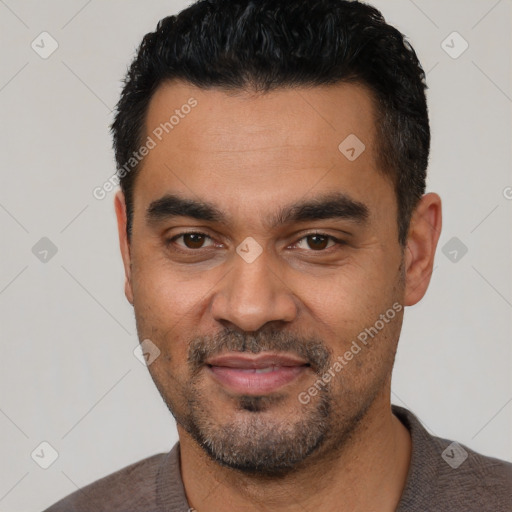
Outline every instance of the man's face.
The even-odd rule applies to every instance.
[[[243,470],[270,474],[290,470],[307,458],[317,456],[346,440],[366,412],[385,405],[402,318],[401,307],[404,300],[403,251],[398,242],[397,207],[393,184],[377,168],[374,111],[368,90],[352,84],[298,89],[283,89],[263,95],[202,90],[183,83],[161,85],[151,100],[145,131],[157,143],[145,158],[134,188],[133,231],[128,253],[124,253],[127,278],[126,295],[134,305],[139,339],[150,339],[162,353],[149,367],[151,376],[178,423],[181,436],[191,436],[219,463]],[[171,129],[154,131],[179,109],[181,114]],[[193,108],[180,109],[192,97],[198,102]],[[388,313],[395,303],[395,316]]]

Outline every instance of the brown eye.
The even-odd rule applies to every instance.
[[[167,243],[176,243],[177,246],[183,248],[193,250],[204,248],[204,244],[206,240],[211,238],[207,235],[202,233],[190,232],[180,234],[170,239]],[[178,239],[183,239],[183,243],[177,243]]]
[[[328,237],[320,235],[310,235],[306,237],[308,240],[308,245],[311,249],[318,250],[322,250],[326,248],[328,243]]]
[[[186,246],[191,249],[196,249],[200,248],[203,244],[205,239],[205,235],[200,234],[196,233],[191,233],[183,235],[183,240]]]
[[[295,245],[298,248],[307,250],[311,252],[321,252],[334,246],[340,246],[344,244],[344,242],[332,236],[326,234],[318,233],[312,233],[305,236],[298,241]]]

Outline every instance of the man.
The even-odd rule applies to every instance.
[[[160,22],[155,32],[146,35],[127,76],[112,129],[121,189],[114,199],[126,278],[125,295],[134,308],[138,332],[152,379],[177,422],[179,441],[168,454],[154,455],[85,487],[47,510],[52,511],[311,511],[512,511],[512,464],[484,456],[450,441],[430,436],[410,411],[390,404],[391,374],[405,307],[418,303],[428,288],[441,227],[441,200],[435,193],[424,194],[430,138],[423,72],[414,51],[397,30],[386,24],[379,12],[363,3],[342,1],[206,0]]]

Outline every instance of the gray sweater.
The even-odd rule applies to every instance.
[[[463,445],[430,435],[412,413],[406,409],[393,405],[393,412],[410,431],[412,439],[412,457],[406,484],[396,512],[512,512],[512,464],[501,460],[480,455]],[[187,502],[180,473],[178,441],[169,453],[158,454],[135,463],[90,484],[68,496],[43,512],[184,512],[192,510]],[[223,505],[219,504],[219,511],[224,512]]]

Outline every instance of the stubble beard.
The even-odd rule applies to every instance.
[[[305,341],[279,332],[249,338],[238,333],[226,332],[213,342],[200,338],[192,341],[189,353],[189,363],[192,375],[186,386],[181,387],[180,408],[163,389],[158,389],[173,416],[214,462],[249,475],[263,477],[283,477],[301,468],[308,459],[332,455],[345,447],[382,388],[383,381],[374,382],[372,388],[365,390],[364,396],[346,392],[342,398],[334,396],[331,385],[320,388],[318,394],[307,404],[298,406],[299,414],[286,420],[272,418],[271,411],[290,398],[286,395],[276,394],[265,396],[254,396],[244,395],[232,398],[236,411],[236,419],[226,422],[221,422],[215,413],[215,404],[206,396],[201,380],[204,375],[203,361],[206,357],[223,349],[256,352],[267,350],[292,350],[310,361],[315,372],[320,376],[332,362],[330,355],[323,343],[309,340]],[[344,380],[340,374],[337,379]],[[155,384],[160,387],[154,377]]]

